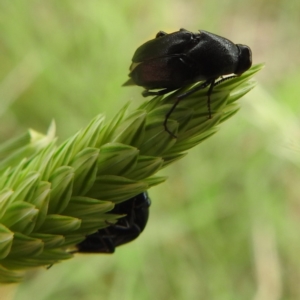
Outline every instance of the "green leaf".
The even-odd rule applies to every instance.
[[[106,214],[106,215],[95,217],[90,218],[82,219],[81,227],[75,231],[77,232],[75,233],[80,234],[89,235],[94,233],[98,230],[109,226],[108,223],[109,221],[109,224],[113,224],[117,222],[117,219],[122,217],[124,215],[114,215]]]
[[[17,232],[14,235],[13,241],[12,245],[11,250],[7,258],[17,257],[36,256],[42,253],[42,252],[44,248],[44,244],[42,240],[30,237]]]
[[[12,244],[14,235],[14,233],[7,228],[7,227],[2,224],[0,224],[0,259],[2,259],[6,257],[9,253],[11,249]],[[0,272],[1,274],[1,270]]]
[[[153,156],[159,156],[161,153],[166,152],[176,143],[176,139],[171,136],[168,132],[166,132],[163,126],[163,119],[156,119],[151,121],[151,123],[147,124],[146,129],[146,134],[147,138],[145,138],[144,142],[140,146],[140,152],[142,155]],[[169,120],[168,125],[169,130],[176,135],[178,131],[178,121]]]
[[[49,176],[49,171],[53,157],[54,152],[55,154],[55,150],[56,146],[55,143],[56,139],[54,141],[48,144],[45,148],[38,152],[36,156],[32,158],[27,162],[26,163],[26,172],[39,170],[40,177],[44,179],[42,180],[48,180]]]
[[[69,207],[63,213],[70,216],[75,217],[81,220],[81,224],[80,228],[76,230],[76,233],[84,234],[85,235],[90,234],[96,231],[101,228],[107,227],[108,226],[106,222],[109,218],[109,215],[105,214],[108,211],[112,210],[114,206],[113,202],[106,201],[102,201],[95,199],[84,197],[73,197],[70,202]],[[115,223],[118,216],[113,216],[110,220],[111,223]]]
[[[13,193],[13,191],[8,189],[2,189],[4,190],[0,191],[0,221],[1,219],[5,213],[8,206],[11,201],[11,196]]]
[[[134,147],[118,143],[110,143],[101,147],[99,156],[98,165],[98,175],[120,175],[131,170],[135,168],[136,162],[139,154],[139,150]]]
[[[172,154],[165,156],[164,155],[163,162],[164,160],[162,167],[160,168],[163,168],[176,161],[184,157],[185,155],[186,157],[186,153],[178,153],[180,154],[174,153],[176,154]]]
[[[186,143],[190,138],[198,137],[197,136],[203,134],[201,133],[205,133],[211,129],[212,129],[212,133],[216,131],[215,125],[216,127],[219,123],[221,119],[222,115],[220,114],[216,114],[210,119],[206,119],[206,121],[202,123],[200,123],[192,128],[186,131],[185,133],[181,134],[179,138],[178,137],[178,142],[172,149],[169,153],[173,153],[178,152],[180,148],[187,148],[183,146],[185,142]]]
[[[14,187],[15,191],[11,197],[11,202],[16,201],[19,199],[30,202],[35,191],[37,183],[38,183],[40,178],[40,174],[32,171],[23,176],[21,171],[19,178],[15,183],[13,187]]]
[[[131,145],[135,147],[138,147],[143,140],[144,139],[146,119],[147,115],[145,111],[136,110],[138,111],[133,112],[130,116],[126,118],[122,124],[122,127],[119,134],[114,138],[114,142],[122,143]]]
[[[229,104],[226,110],[224,110],[224,114],[222,116],[220,120],[220,124],[221,123],[225,121],[231,117],[238,112],[240,108],[238,108],[240,107],[234,104],[231,104],[230,106]]]
[[[72,216],[80,219],[83,218],[96,217],[105,213],[113,209],[115,205],[111,202],[107,201],[101,201],[96,199],[85,197],[78,196],[76,197],[72,197],[70,203],[70,205],[65,209],[63,213],[66,215]]]
[[[77,153],[87,147],[96,148],[98,140],[99,134],[101,132],[105,117],[104,115],[98,115],[92,120],[86,128],[80,131],[77,137],[75,145],[74,152]]]
[[[39,233],[33,233],[29,235],[31,236],[30,237],[34,239],[39,239],[43,242],[44,248],[45,249],[51,249],[61,247],[65,242],[65,237],[62,235],[58,235]]]
[[[44,222],[48,212],[49,203],[50,199],[51,185],[49,182],[39,182],[39,183],[35,191],[35,193],[30,202],[32,204],[39,210],[34,230],[38,230],[39,228],[43,223]]]
[[[109,123],[104,126],[103,127],[99,134],[99,136],[97,142],[95,146],[99,148],[100,147],[103,145],[112,141],[115,134],[115,132],[123,119],[127,111],[127,109],[130,103],[127,103],[116,115]]]
[[[137,160],[134,170],[129,170],[123,174],[125,176],[124,177],[135,180],[140,180],[148,177],[152,175],[161,169],[163,163],[163,159],[159,157],[143,156],[140,155]]]
[[[70,165],[74,168],[75,172],[74,182],[73,187],[73,195],[85,195],[90,188],[91,188],[94,183],[98,169],[98,163],[99,149],[91,148],[86,148],[78,153],[74,158]]]
[[[27,160],[25,159],[23,159],[16,168],[12,169],[11,169],[7,172],[5,172],[4,176],[1,177],[0,188],[4,188],[7,187],[8,189],[15,188],[16,182],[17,181],[19,180],[20,176],[21,173]]]
[[[77,133],[62,144],[55,152],[53,156],[53,161],[51,165],[51,169],[48,171],[51,173],[55,171],[58,168],[63,165],[68,165],[74,155],[74,151],[75,143],[79,133]]]
[[[16,138],[11,139],[1,145],[0,146],[0,174],[8,167],[14,167],[18,165],[20,161],[25,158],[29,158],[36,154],[39,150],[45,148],[50,143],[54,140],[55,130],[55,125],[53,121],[49,128],[47,135],[42,134],[37,132],[33,130],[29,130],[25,133]]]
[[[38,256],[34,258],[15,258],[11,259],[9,258],[5,259],[2,261],[2,265],[6,268],[8,268],[14,270],[26,269],[41,266],[49,266],[53,264],[59,262],[57,261],[68,259],[73,257],[73,255],[68,253],[63,250],[59,249],[54,249],[56,250],[49,250],[45,251],[41,254]]]
[[[242,87],[240,87],[237,89],[233,89],[230,94],[230,96],[228,100],[228,104],[232,103],[236,101],[245,95],[250,91],[256,86],[256,82],[254,81],[247,81],[249,82],[245,82]]]
[[[4,216],[2,217],[1,222],[3,224],[7,227],[12,231],[16,232],[20,232],[24,234],[28,234],[32,232],[33,228],[34,228],[36,219],[37,219],[38,211],[33,205],[26,202],[15,202],[10,205],[7,210]]]
[[[95,184],[89,192],[88,194],[91,198],[95,198],[103,200],[111,201],[114,203],[122,202],[148,189],[148,185],[146,183],[132,180],[123,177],[111,175],[103,176],[98,176],[95,182]]]
[[[71,197],[72,193],[73,184],[74,176],[74,168],[66,166],[63,166],[56,169],[48,180],[52,183],[51,200],[49,204],[49,208],[48,212],[52,214],[53,213],[59,213],[63,211],[67,206]]]
[[[210,127],[212,126],[208,126],[207,129],[208,130],[201,130],[203,133],[200,135],[196,135],[196,137],[193,133],[196,131],[192,130],[194,131],[190,134],[192,137],[184,141],[184,143],[182,143],[179,141],[173,148],[171,152],[170,150],[170,154],[175,153],[173,154],[180,153],[181,153],[197,145],[209,137],[216,133],[217,129],[216,127],[212,128]],[[216,124],[217,124],[220,119],[221,118],[215,118]],[[202,127],[206,126],[203,123]],[[200,128],[198,128],[199,130],[200,132]]]
[[[46,217],[45,221],[41,227],[40,226],[39,232],[43,233],[56,234],[63,235],[63,234],[72,232],[78,229],[81,225],[81,221],[77,218],[72,217],[68,216],[57,215],[51,214]]]
[[[149,188],[162,183],[166,181],[167,179],[167,177],[163,176],[152,176],[154,177],[150,177],[146,179],[145,180],[146,183],[147,181]]]
[[[86,234],[84,233],[85,234],[72,233],[74,234],[69,234],[65,235],[65,240],[62,246],[64,248],[71,248],[67,250],[71,250],[69,252],[70,254],[72,250],[75,250],[75,245],[79,244],[81,242],[86,238]]]

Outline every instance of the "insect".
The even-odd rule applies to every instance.
[[[114,253],[116,247],[132,241],[138,237],[144,229],[147,223],[149,214],[149,209],[151,202],[150,198],[148,196],[147,192],[144,192],[130,199],[115,205],[115,206],[111,213],[118,214],[126,214],[125,217],[118,219],[117,223],[100,230],[93,234],[87,236],[86,239],[77,245],[77,252],[84,253]]]
[[[163,125],[165,129],[171,136],[176,137],[167,127],[167,122],[170,116],[178,104],[181,100],[199,90],[209,86],[207,94],[207,102],[209,118],[212,117],[211,112],[210,99],[214,86],[224,81],[234,77],[239,76],[250,68],[252,64],[252,55],[251,50],[248,46],[240,44],[235,44],[226,38],[201,30],[197,34],[184,29],[169,34],[162,31],[158,32],[155,38],[143,44],[135,51],[130,68],[129,79],[124,85],[137,85],[145,88],[142,94],[144,97],[152,95],[163,95],[183,87],[201,81],[205,82],[176,97],[176,101],[166,115]],[[217,80],[220,76],[235,74],[224,78]]]

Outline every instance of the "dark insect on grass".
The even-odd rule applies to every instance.
[[[151,202],[146,191],[130,199],[115,205],[114,209],[110,213],[122,215],[126,213],[125,217],[118,219],[117,223],[99,230],[95,233],[87,236],[86,239],[77,245],[77,252],[84,253],[114,253],[116,247],[123,245],[136,239],[144,229],[147,223],[149,214],[149,209]]]
[[[203,81],[203,83],[177,96],[177,98],[171,109],[167,113],[163,124],[165,129],[171,136],[176,137],[168,128],[167,123],[172,113],[181,100],[201,89],[208,87],[207,96],[208,117],[212,118],[211,107],[211,95],[214,87],[224,81],[239,76],[250,68],[252,64],[252,57],[251,50],[248,46],[240,44],[236,44],[225,38],[202,30],[197,33],[193,33],[184,29],[180,29],[179,31],[168,34],[162,31],[158,32],[155,38],[143,44],[135,51],[130,68],[129,79],[124,85],[134,85],[143,86],[146,90],[141,94],[145,97],[159,95],[163,95],[181,88],[188,85]],[[222,76],[229,75],[234,75],[217,80]]]

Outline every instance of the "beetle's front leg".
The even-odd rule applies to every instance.
[[[225,81],[238,77],[237,75],[232,75],[227,77],[221,76],[220,75],[220,80],[219,80],[213,84],[215,85],[213,86],[216,86]]]
[[[171,88],[165,88],[167,89],[163,89],[156,92],[151,91],[147,90],[144,90],[142,93],[143,97],[151,96],[155,96],[164,95],[177,89]]]

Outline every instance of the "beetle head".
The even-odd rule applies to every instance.
[[[251,50],[248,46],[240,44],[235,45],[238,47],[239,51],[238,64],[236,69],[235,74],[240,75],[246,71],[251,67],[252,63],[252,54]]]

